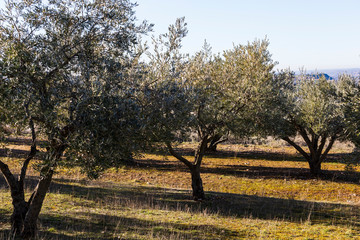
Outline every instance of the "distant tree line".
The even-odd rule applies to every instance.
[[[141,36],[151,31],[152,25],[145,22],[137,25],[133,9],[136,5],[127,0],[75,0],[71,1],[51,0],[45,4],[40,1],[21,1],[9,0],[0,15],[0,138],[5,138],[8,133],[5,128],[9,126],[20,131],[30,129],[32,142],[29,154],[24,160],[20,174],[15,176],[6,164],[0,160],[0,169],[10,188],[14,210],[11,219],[12,233],[24,239],[32,239],[36,234],[38,217],[54,173],[59,166],[79,166],[90,177],[95,178],[109,167],[116,167],[129,161],[139,153],[163,145],[177,159],[189,169],[192,181],[193,199],[200,200],[205,198],[200,174],[204,153],[226,139],[229,134],[241,137],[256,136],[273,136],[290,144],[308,161],[311,173],[315,175],[320,174],[321,166],[336,140],[348,140],[360,145],[360,87],[358,79],[347,75],[342,76],[336,81],[312,77],[305,74],[295,78],[292,72],[285,70],[275,72],[276,63],[268,50],[269,40],[263,39],[236,46],[220,54],[212,54],[210,46],[206,42],[201,50],[192,56],[181,53],[182,39],[188,34],[184,18],[178,19],[175,24],[169,26],[168,33],[153,38],[153,51],[148,51],[148,47],[140,42]],[[38,153],[38,138],[45,139],[46,149],[38,165],[39,181],[29,199],[25,199],[24,183],[28,166]],[[198,147],[192,160],[181,155],[174,146],[192,133],[197,133]],[[293,138],[299,134],[306,144],[307,150],[296,143]],[[141,57],[147,53],[146,61]]]

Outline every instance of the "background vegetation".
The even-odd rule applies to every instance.
[[[296,76],[288,70],[274,72],[275,64],[268,49],[269,41],[265,39],[236,45],[223,53],[213,54],[209,45],[205,42],[203,48],[192,56],[181,53],[181,41],[187,34],[187,26],[184,18],[177,19],[164,34],[153,38],[152,48],[141,42],[141,36],[151,31],[152,25],[146,22],[136,24],[133,8],[137,5],[127,0],[85,1],[9,1],[0,15],[0,96],[1,180],[1,226],[3,238],[113,239],[150,238],[178,239],[259,238],[357,238],[359,234],[359,156],[356,148],[360,141],[360,124],[359,79],[349,75],[342,75],[335,81],[319,74]],[[284,142],[279,149],[267,145],[238,145],[239,141],[272,139],[277,144]],[[231,139],[238,140],[230,145],[218,145]],[[191,185],[192,198],[187,195]],[[333,144],[344,142],[335,149]]]

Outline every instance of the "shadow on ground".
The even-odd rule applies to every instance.
[[[53,214],[42,214],[40,222],[41,230],[38,235],[40,239],[82,240],[89,239],[100,239],[104,240],[117,239],[137,239],[146,237],[150,238],[160,236],[164,239],[168,239],[176,237],[176,239],[206,239],[208,240],[223,239],[224,234],[228,237],[242,238],[246,237],[246,232],[237,232],[222,228],[218,228],[211,225],[198,225],[174,223],[137,219],[139,218],[122,217],[85,212],[77,212],[76,217],[62,216]],[[9,236],[9,230],[2,235]]]
[[[86,201],[74,201],[72,205],[82,207],[85,211],[64,213],[48,212],[40,216],[41,229],[40,236],[44,239],[89,239],[91,235],[96,239],[121,239],[121,234],[125,232],[146,236],[175,236],[179,239],[220,239],[224,234],[238,238],[245,238],[247,233],[239,232],[232,232],[228,230],[200,223],[196,225],[147,220],[132,217],[116,216],[116,212],[124,208],[139,209],[151,209],[171,211],[179,211],[191,213],[212,214],[219,216],[239,218],[250,218],[266,220],[277,220],[300,223],[306,222],[336,225],[352,226],[360,233],[360,206],[340,204],[274,198],[251,195],[232,194],[216,192],[207,192],[207,200],[202,202],[191,201],[190,192],[185,190],[139,186],[128,186],[97,182],[94,186],[91,182],[83,181],[79,182],[62,179],[54,179],[50,189],[51,193],[70,195]],[[202,169],[202,173],[209,173],[254,178],[283,178],[306,179],[311,178],[307,169],[295,168],[284,168],[260,167],[241,165],[225,165],[214,168],[206,167],[206,163]],[[137,168],[152,168],[164,171],[188,171],[181,164],[175,161],[147,160],[138,160]],[[359,173],[350,173],[339,171],[325,171],[320,178],[333,181],[350,182],[359,182]],[[94,202],[94,208],[101,208],[114,211],[113,215],[106,215],[89,211],[88,201]],[[11,213],[0,206],[0,225],[6,223]],[[37,184],[37,177],[27,177],[26,187],[32,188]],[[279,161],[284,158],[283,154],[269,156],[267,160]],[[6,187],[6,183],[2,175],[0,175],[0,188]],[[0,238],[8,236],[9,232],[4,231]],[[133,239],[130,235],[125,239]],[[267,159],[261,155],[260,159]]]
[[[296,168],[249,166],[246,163],[237,165],[221,165],[215,168],[206,167],[206,158],[200,171],[203,173],[208,173],[251,178],[296,179],[314,179],[308,168]],[[293,161],[306,162],[301,156],[295,154],[275,153],[255,150],[239,152],[226,150],[226,151],[211,152],[206,156],[213,158],[232,158],[247,159],[251,160],[256,159],[262,159],[268,161]],[[171,161],[147,159],[138,159],[135,166],[132,167],[155,169],[159,171],[181,171],[188,172],[188,169],[182,164],[177,161]],[[317,177],[318,179],[339,182],[354,183],[360,184],[360,172],[342,171],[335,171],[323,170],[321,175]],[[25,150],[9,149],[0,149],[0,157],[8,157],[20,159],[25,159],[29,152]],[[339,154],[329,154],[327,162],[343,163],[354,158],[354,154],[350,153],[341,153]],[[31,145],[31,140],[29,139],[10,138],[6,141],[11,144],[24,145]],[[191,161],[194,154],[194,150],[189,148],[175,149]],[[34,159],[41,159],[43,153],[40,151]],[[44,142],[40,142],[40,144],[45,144]]]
[[[301,180],[314,179],[318,179],[336,182],[353,183],[360,184],[360,172],[351,171],[329,170],[323,170],[319,176],[315,177],[311,174],[309,168],[272,167],[254,166],[250,166],[244,162],[244,164],[230,165],[220,165],[216,167],[206,167],[206,158],[201,168],[201,173],[207,173],[239,177],[244,177],[252,179],[256,179],[260,178],[267,179],[297,179]],[[178,161],[159,160],[147,159],[137,159],[135,167],[139,168],[152,169],[159,171],[178,171],[189,172],[188,168]]]
[[[200,202],[190,201],[190,192],[186,190],[178,190],[143,186],[133,187],[135,186],[128,187],[124,186],[115,190],[111,184],[100,188],[98,187],[79,186],[69,185],[70,181],[57,179],[52,186],[51,191],[70,195],[95,201],[113,202],[119,204],[126,203],[125,206],[134,204],[138,206],[143,206],[147,208],[162,208],[163,205],[167,210],[182,211],[202,212],[206,210],[210,213],[215,213],[223,216],[246,217],[252,216],[252,217],[266,220],[271,219],[279,219],[294,222],[303,222],[309,220],[313,222],[325,222],[335,224],[348,224],[360,227],[360,207],[349,205],[303,201],[287,199],[272,198],[247,195],[212,192],[207,192],[208,201]],[[111,208],[111,205],[107,207]]]
[[[225,150],[221,150],[213,152],[207,152],[206,156],[213,158],[229,158],[248,159],[250,160],[255,159],[271,161],[289,161],[306,162],[303,156],[298,153],[292,154],[280,151],[276,152],[265,151],[263,150],[253,149],[251,150],[243,151]],[[337,163],[344,163],[355,156],[353,153],[330,153],[327,157],[326,162]],[[177,152],[184,156],[188,156],[190,160],[195,154],[194,149],[190,148],[174,148]],[[163,155],[168,155],[168,152],[161,151],[157,153]]]
[[[80,199],[71,203],[75,206],[84,208],[84,212],[69,213],[65,216],[58,213],[47,213],[40,216],[43,233],[39,233],[47,239],[87,239],[91,236],[96,235],[95,239],[117,239],[123,232],[138,234],[142,236],[176,236],[181,239],[202,239],[219,239],[226,232],[227,236],[233,236],[237,238],[244,238],[246,233],[238,232],[229,232],[229,230],[216,228],[205,224],[191,225],[180,223],[172,223],[161,221],[153,221],[113,215],[95,213],[89,209],[88,201],[94,203],[93,208],[99,208],[108,210],[114,213],[124,208],[131,209],[151,209],[171,211],[181,211],[189,213],[212,214],[219,216],[239,218],[249,218],[267,220],[276,220],[300,223],[307,222],[314,224],[319,223],[335,225],[353,226],[360,234],[360,206],[295,200],[213,192],[207,192],[207,200],[202,202],[190,201],[190,191],[173,189],[142,186],[133,186],[117,185],[109,183],[95,183],[100,185],[92,185],[94,182],[79,182],[62,179],[54,179],[49,192],[69,195]],[[29,177],[27,186],[35,185],[37,179]],[[10,213],[0,208],[0,214],[9,217]],[[1,217],[0,224],[5,222],[6,217]],[[64,232],[77,234],[70,236],[64,235]],[[192,237],[197,235],[199,238]]]

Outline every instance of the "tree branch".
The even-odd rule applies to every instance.
[[[322,155],[320,159],[320,163],[324,161],[326,159],[327,155],[331,149],[336,139],[336,136],[332,136],[328,145],[326,149]]]
[[[194,164],[196,167],[200,167],[202,160],[204,154],[207,148],[207,145],[209,140],[207,136],[204,136],[202,139],[200,144],[196,152],[195,160]]]
[[[312,140],[312,146],[314,150],[314,151],[316,154],[318,150],[318,146],[319,136],[317,134],[313,133],[311,133],[312,137],[311,142]]]
[[[63,63],[56,67],[48,73],[46,74],[45,79],[49,79],[50,78],[64,67],[76,56],[80,53],[78,52],[74,53],[73,55],[69,56],[68,56],[64,53],[66,59],[65,60]]]
[[[291,124],[293,124],[295,128],[300,134],[302,136],[310,151],[310,154],[313,154],[314,152],[313,145],[307,134],[306,130],[300,125],[298,124],[294,118],[295,117],[290,116],[291,120],[290,121]]]
[[[289,143],[292,146],[300,153],[309,161],[310,160],[310,156],[298,145],[288,137],[283,137],[282,139]]]
[[[29,121],[29,126],[31,130],[32,138],[32,143],[30,152],[27,158],[24,162],[22,167],[21,172],[19,179],[19,182],[20,186],[23,186],[24,181],[26,174],[27,169],[30,162],[33,159],[37,152],[36,145],[36,135],[34,123],[32,118],[30,114],[29,107],[29,102],[25,104],[25,109],[26,113],[30,120]]]
[[[214,143],[213,144],[213,145],[217,145],[224,142],[228,141],[228,138],[223,138],[225,139],[221,139],[219,140]]]
[[[178,160],[182,162],[190,169],[192,169],[194,165],[189,161],[183,157],[179,154],[172,148],[171,143],[167,142],[166,141],[166,145],[171,155],[178,159]]]
[[[14,176],[11,172],[7,164],[3,163],[0,159],[0,169],[3,174],[4,175],[6,180],[8,184],[11,188],[16,188],[16,186],[17,182],[15,177]]]
[[[327,136],[327,134],[326,134],[322,136],[321,139],[319,147],[316,154],[316,159],[320,159],[319,158],[321,155],[326,142]]]
[[[204,121],[201,120],[201,115],[202,105],[200,104],[198,108],[197,114],[197,118],[199,123],[198,132],[198,133],[201,138],[203,134],[204,134],[203,129],[207,129],[206,124],[202,122]]]
[[[305,129],[298,125],[299,132],[302,137],[306,143],[309,149],[311,155],[315,155],[315,150],[313,144],[309,138]]]

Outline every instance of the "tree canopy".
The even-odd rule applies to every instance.
[[[254,128],[250,129],[250,116],[265,107],[267,97],[273,81],[273,68],[276,63],[272,61],[268,48],[269,43],[266,39],[261,41],[258,40],[244,45],[236,45],[233,49],[225,51],[223,55],[211,53],[211,47],[205,42],[203,49],[191,57],[180,53],[181,43],[182,38],[186,36],[187,31],[184,19],[178,19],[175,24],[169,27],[169,32],[154,40],[154,51],[150,56],[149,71],[146,84],[148,92],[153,92],[147,94],[144,102],[148,102],[148,116],[154,121],[148,126],[156,126],[152,134],[157,136],[157,141],[164,142],[172,155],[188,167],[192,176],[193,195],[195,199],[203,199],[204,195],[200,175],[200,168],[202,160],[208,145],[211,141],[225,135],[231,131],[246,135],[254,132]],[[196,132],[198,143],[198,148],[195,154],[194,161],[190,161],[182,156],[173,148],[173,144],[183,135]]]
[[[354,79],[349,78],[349,76],[342,76],[338,81],[328,80],[323,77],[317,78],[304,74],[298,77],[294,78],[292,74],[284,75],[283,84],[278,85],[278,100],[274,109],[272,116],[276,124],[266,124],[273,131],[273,135],[283,139],[296,149],[308,161],[310,168],[312,174],[316,175],[320,173],[321,169],[321,164],[326,158],[333,145],[336,140],[347,140],[355,128],[350,131],[345,115],[348,108],[353,105],[349,99],[350,95],[355,89],[353,87]],[[296,134],[300,135],[303,139],[308,149],[307,151],[292,139]],[[349,116],[355,116],[352,112]]]
[[[87,0],[83,1],[50,0],[46,4],[41,1],[15,1],[9,0],[0,15],[0,66],[2,98],[0,102],[0,108],[3,112],[1,124],[6,124],[6,119],[12,118],[12,123],[24,126],[32,130],[32,151],[24,163],[20,178],[17,180],[4,163],[0,161],[0,168],[11,188],[13,199],[14,209],[12,226],[15,233],[21,233],[23,238],[33,237],[36,230],[36,221],[53,174],[59,164],[68,163],[81,166],[90,176],[96,177],[99,171],[117,164],[130,156],[140,144],[133,144],[138,141],[135,129],[139,127],[135,101],[132,97],[133,85],[137,74],[133,67],[137,64],[138,58],[137,46],[139,35],[147,32],[152,27],[145,22],[136,26],[133,8],[136,5],[126,0],[116,1],[112,0],[98,1]],[[23,187],[27,166],[37,152],[36,141],[39,135],[46,140],[46,151],[40,164],[40,178],[39,183],[30,199],[25,201]],[[66,152],[68,162],[62,157]]]

